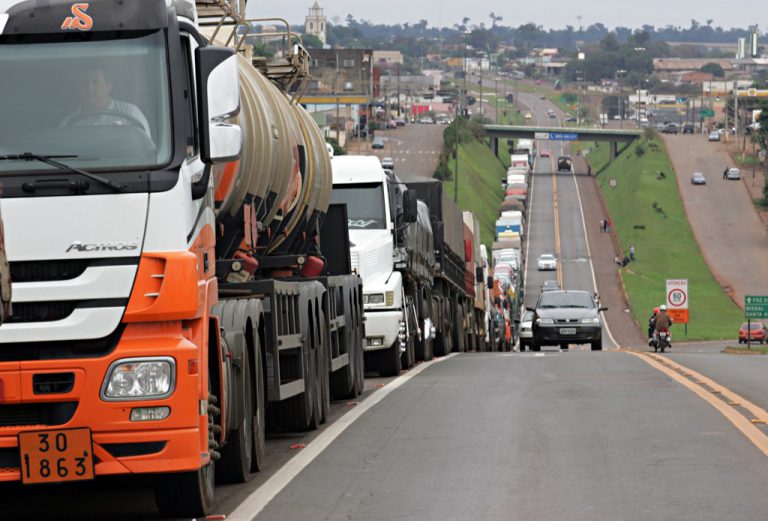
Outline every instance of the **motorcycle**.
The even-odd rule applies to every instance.
[[[660,352],[664,353],[666,349],[671,348],[671,336],[668,330],[662,328],[656,335],[654,343],[654,352]]]

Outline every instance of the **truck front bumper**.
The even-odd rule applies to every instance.
[[[24,410],[25,414],[6,421],[0,429],[0,481],[17,481],[21,479],[18,434],[24,432],[80,428],[89,428],[93,444],[94,475],[98,476],[124,474],[178,472],[198,469],[209,460],[207,414],[201,401],[200,352],[196,345],[184,336],[180,323],[128,325],[112,351],[103,357],[0,362],[0,379],[3,383],[4,394],[1,408]],[[112,362],[123,359],[151,358],[161,356],[175,360],[175,383],[171,394],[164,398],[142,400],[108,401],[101,397],[103,383]],[[41,394],[35,378],[42,374],[72,374],[72,387],[64,392]],[[153,421],[133,421],[130,414],[135,408],[167,407],[171,411],[165,419]]]
[[[364,351],[375,351],[387,349],[397,342],[399,342],[399,337],[403,315],[402,310],[387,310],[379,311],[365,310],[365,329],[366,335],[364,345]]]

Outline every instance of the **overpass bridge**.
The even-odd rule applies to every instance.
[[[484,128],[486,136],[491,138],[493,151],[498,158],[499,138],[512,139],[529,139],[559,141],[577,141],[610,142],[610,157],[612,161],[618,154],[618,143],[624,143],[628,144],[642,136],[643,130],[625,130],[555,127],[519,126],[487,124]]]

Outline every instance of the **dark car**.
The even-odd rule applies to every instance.
[[[534,311],[533,328],[533,337],[530,344],[532,351],[539,351],[543,345],[554,345],[566,349],[569,344],[590,344],[592,350],[602,350],[602,319],[600,313],[608,308],[599,307],[591,293],[584,291],[561,291],[542,292],[534,309],[528,309]]]
[[[685,124],[682,129],[682,133],[685,134],[694,134],[694,125],[690,124]]]
[[[677,134],[678,132],[678,127],[675,123],[670,123],[666,125],[662,131],[662,133],[671,134]]]
[[[558,172],[570,172],[572,168],[572,159],[568,156],[559,156],[557,162],[557,166]]]

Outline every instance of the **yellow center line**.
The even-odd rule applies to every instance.
[[[711,379],[704,376],[668,358],[631,350],[625,350],[630,354],[636,356],[651,366],[687,388],[716,409],[756,446],[764,455],[768,456],[768,436],[754,425],[765,423],[768,418],[768,412]],[[737,405],[748,411],[756,418],[750,419],[736,409]]]

